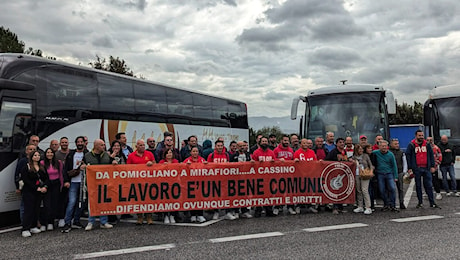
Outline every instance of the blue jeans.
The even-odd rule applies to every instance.
[[[395,207],[395,189],[396,191],[395,182],[395,178],[393,174],[391,173],[377,173],[378,183],[380,194],[384,202],[384,206]],[[389,195],[389,198],[386,196]]]
[[[106,225],[104,224],[108,223],[108,216],[100,216],[99,218],[100,220],[100,224],[102,225]],[[94,216],[90,216],[88,219],[88,223],[90,223],[94,225],[96,220],[96,217]]]
[[[447,178],[447,174],[448,172],[451,180],[451,187],[453,192],[456,192],[457,189],[456,184],[456,180],[454,166],[452,165],[449,165],[445,166],[440,166],[440,168],[442,175],[443,189],[447,192],[449,192],[450,191],[448,182]]]
[[[77,204],[79,204],[80,188],[81,183],[77,182],[71,182],[69,190],[68,201],[68,202],[65,215],[65,224],[67,225],[71,225],[72,218],[74,219],[73,223],[77,223],[80,222],[81,211],[81,207]]]
[[[434,201],[433,194],[432,179],[432,175],[429,169],[427,168],[415,168],[417,169],[413,169],[415,176],[416,191],[419,205],[423,203],[422,194],[422,176],[423,178],[423,185],[426,193],[427,193],[430,204],[430,206],[435,204]]]

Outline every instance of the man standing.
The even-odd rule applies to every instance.
[[[197,137],[194,135],[192,135],[188,137],[187,141],[187,145],[180,150],[181,159],[184,160],[191,156],[191,149],[196,146],[197,146],[199,151],[199,155],[202,156],[203,149],[202,148],[197,142]]]
[[[83,158],[84,160],[84,154],[88,152],[85,148],[84,136],[79,136],[75,139],[76,149],[74,150],[70,150],[65,160],[63,176],[64,178],[64,187],[69,188],[68,197],[68,201],[66,209],[65,218],[65,224],[62,230],[63,233],[68,233],[73,228],[79,229],[83,227],[80,222],[80,218],[82,210],[82,201],[80,201],[81,185],[83,177],[83,169],[80,167],[84,165]],[[73,224],[71,223],[73,218]]]
[[[367,136],[363,135],[362,135],[358,138],[360,138],[359,143],[361,147],[365,147],[368,143],[367,140]]]
[[[257,134],[256,142],[250,149],[250,153],[253,154],[255,150],[256,150],[260,147],[259,144],[260,146],[260,141],[263,136],[264,135],[259,134],[258,136]]]
[[[147,142],[148,148],[145,150],[150,152],[154,155],[155,155],[156,149],[156,142],[154,138],[153,137],[149,137],[148,139],[147,137]]]
[[[236,141],[232,140],[229,145],[229,148],[228,153],[231,158],[234,154],[238,153],[238,146]]]
[[[324,145],[324,146],[328,152],[330,152],[334,149],[336,148],[336,144],[334,144],[334,133],[332,132],[327,132],[326,135],[326,141]]]
[[[40,154],[40,159],[43,160],[44,158],[44,151],[38,146],[40,141],[40,138],[36,135],[31,135],[29,139],[28,144],[33,145],[37,148],[36,149]],[[24,158],[22,157],[27,157],[26,151],[25,150],[20,153],[19,155],[19,159]]]
[[[406,153],[408,165],[408,173],[415,173],[415,178],[416,190],[418,201],[416,208],[423,208],[422,187],[422,177],[423,179],[423,185],[427,194],[430,203],[430,207],[439,208],[434,202],[432,184],[432,175],[431,173],[435,171],[435,164],[433,152],[431,146],[426,144],[428,143],[424,139],[424,134],[422,130],[417,130],[415,133],[415,138],[409,144],[406,150]]]
[[[405,172],[407,172],[407,164],[406,157],[404,152],[400,150],[399,140],[397,139],[392,139],[390,145],[390,150],[393,154],[395,158],[397,166],[398,172],[398,179],[396,183],[396,185],[398,192],[398,196],[400,205],[400,209],[406,209],[404,202],[403,183],[403,177]]]
[[[277,138],[275,134],[270,134],[269,137],[269,148],[270,150],[274,150],[278,145],[277,140]]]
[[[325,160],[329,151],[324,147],[324,141],[322,137],[320,136],[319,136],[315,138],[315,146],[313,150],[315,153],[318,160]]]
[[[442,160],[440,165],[440,169],[442,174],[443,182],[443,187],[447,194],[445,195],[450,196],[454,194],[458,197],[460,194],[457,190],[456,180],[455,173],[454,164],[455,166],[456,155],[454,150],[453,145],[448,143],[448,137],[445,135],[441,136],[441,141],[438,145],[442,153]],[[447,178],[447,174],[448,172],[451,180],[451,188],[450,190]]]
[[[378,179],[378,184],[381,196],[384,202],[384,206],[381,211],[386,211],[390,210],[394,212],[400,212],[395,206],[396,189],[395,184],[398,180],[398,170],[395,158],[392,152],[389,152],[388,147],[388,142],[385,140],[381,140],[379,143],[379,150],[372,151],[375,158],[375,169],[376,175]]]
[[[123,153],[124,153],[126,158],[127,158],[129,154],[133,152],[133,149],[128,145],[127,144],[127,140],[126,135],[124,132],[120,132],[116,134],[115,139],[119,141],[121,145],[121,149]]]
[[[345,147],[344,139],[340,137],[336,139],[336,148],[332,149],[328,154],[326,158],[326,160],[331,161],[347,161],[349,160],[344,149]],[[339,214],[340,212],[345,213],[344,209],[342,204],[334,204],[332,209],[332,213],[335,215]]]
[[[316,161],[317,159],[316,155],[315,155],[314,151],[309,148],[308,139],[302,139],[300,145],[300,149],[297,150],[294,154],[294,161],[298,162],[299,161]],[[307,212],[315,213],[315,214],[319,212],[310,204],[306,204]],[[295,210],[293,213],[290,208],[288,213],[293,214],[300,214],[301,212],[300,205],[297,205]]]
[[[294,153],[292,149],[289,145],[289,136],[285,135],[282,138],[281,142],[273,151],[275,155],[275,158],[281,161],[288,160],[293,160],[294,156]],[[293,205],[288,205],[288,210],[291,215],[295,215],[296,213],[295,209],[294,209]],[[278,215],[280,210],[280,206],[275,206],[274,211],[273,209],[273,214]]]
[[[381,149],[379,147],[379,142],[383,140],[383,136],[381,134],[377,134],[375,138],[375,142],[373,146],[372,147],[373,150],[377,150]]]
[[[154,155],[149,151],[145,150],[145,144],[143,139],[139,139],[136,143],[136,151],[130,154],[127,159],[127,164],[145,164],[148,166],[152,166],[155,161]],[[152,213],[146,213],[145,215],[147,222],[148,225],[153,225],[154,221],[153,223]],[[144,214],[140,213],[138,214],[137,215],[137,220],[136,225],[141,225],[143,224]]]
[[[164,153],[167,149],[171,149],[173,150],[174,158],[178,160],[180,163],[181,159],[180,152],[177,148],[174,148],[174,142],[172,133],[168,132],[165,132],[164,135],[165,137],[163,141],[158,144],[156,150],[155,159],[157,163],[161,160],[164,159]]]
[[[292,134],[290,138],[290,140],[291,148],[292,148],[294,152],[298,150],[299,148],[300,150],[299,140],[298,136],[296,134]]]
[[[67,137],[61,137],[60,140],[60,149],[55,153],[56,159],[57,159],[64,163],[66,157],[69,152],[68,145],[69,145]]]
[[[432,147],[435,163],[435,170],[432,174],[432,182],[436,195],[435,199],[440,200],[442,199],[441,190],[441,183],[438,177],[438,167],[440,164],[442,160],[442,154],[441,150],[438,146],[433,143],[433,137],[428,137],[426,138],[427,144],[428,144]]]
[[[85,165],[81,166],[83,170],[87,165],[106,165],[111,164],[115,165],[118,164],[116,160],[110,157],[110,155],[106,152],[106,148],[105,143],[102,139],[96,139],[94,142],[92,151],[86,153],[84,157],[84,161]],[[89,212],[88,224],[85,228],[85,231],[89,231],[93,229],[95,224],[96,218],[93,212]],[[109,229],[113,227],[112,225],[108,223],[108,216],[99,216],[100,224],[100,229]]]
[[[345,150],[348,158],[351,158],[353,155],[354,151],[354,147],[352,137],[346,137],[345,140]]]
[[[59,144],[58,140],[54,139],[50,141],[50,146],[51,150],[55,153],[57,152],[59,148]]]
[[[248,151],[247,153],[246,147],[246,143],[243,141],[238,141],[237,143],[238,149],[230,158],[230,162],[247,162],[252,160],[250,155]],[[248,207],[243,207],[238,210],[241,210],[241,218],[252,218],[252,216],[249,211]],[[234,217],[238,216],[237,212]]]
[[[252,155],[252,159],[255,161],[269,161],[274,162],[275,160],[275,155],[273,151],[269,149],[269,145],[268,138],[263,136],[260,140],[260,146],[257,150],[256,149]],[[265,206],[265,211],[267,216],[274,216],[272,206]],[[255,212],[255,217],[261,217],[262,211],[262,207],[256,207]]]

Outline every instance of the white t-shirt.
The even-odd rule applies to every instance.
[[[82,152],[75,152],[73,159],[73,169],[74,169],[78,168],[83,159],[84,155],[84,153]],[[71,182],[81,182],[81,172],[83,171],[80,171],[80,174],[74,177],[72,177]]]

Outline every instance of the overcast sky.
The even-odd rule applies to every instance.
[[[361,83],[380,84],[394,92],[399,102],[425,102],[429,91],[433,86],[458,83],[460,72],[460,0],[438,1],[387,0],[383,1],[335,0],[249,0],[245,1],[233,0],[75,0],[71,1],[53,0],[16,0],[1,2],[0,25],[10,29],[29,47],[42,50],[46,56],[53,56],[63,61],[86,66],[98,55],[103,57],[114,56],[125,60],[136,75],[141,75],[149,80],[243,101],[247,103],[249,116],[289,116],[292,98],[318,87],[338,84],[340,80],[347,79],[349,83]]]

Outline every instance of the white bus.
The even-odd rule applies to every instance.
[[[460,112],[460,84],[455,85],[439,86],[432,89],[427,100],[424,105],[424,120],[425,130],[428,135],[432,136],[436,144],[440,142],[440,137],[443,135],[447,135],[449,143],[453,144],[456,155],[455,171],[457,180],[460,180],[460,122],[459,118]]]
[[[91,144],[92,140],[100,138],[109,143],[115,139],[116,132],[125,132],[130,146],[134,146],[136,139],[153,137],[158,141],[163,140],[163,132],[168,131],[174,134],[177,146],[190,135],[196,135],[200,143],[207,139],[214,141],[219,137],[223,137],[227,145],[232,140],[249,140],[247,106],[243,102],[202,94],[126,76],[22,54],[0,54],[0,227],[19,221],[19,212],[20,196],[15,193],[14,174],[18,156],[23,150],[29,137],[34,134],[40,137],[40,148],[46,149],[52,139],[59,139],[64,136],[69,138],[69,145],[74,146],[74,138],[81,135],[87,136]]]
[[[354,142],[357,143],[360,135],[366,135],[369,143],[373,143],[376,135],[381,134],[387,141],[389,137],[389,125],[388,114],[392,114],[396,113],[396,104],[392,92],[376,85],[344,85],[329,86],[308,91],[307,96],[300,96],[294,99],[291,108],[291,119],[296,120],[298,112],[298,105],[300,101],[305,102],[305,110],[300,124],[300,136],[314,140],[318,136],[325,137],[326,132],[334,132],[336,138],[340,137],[344,138],[350,136],[352,137]]]

